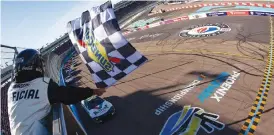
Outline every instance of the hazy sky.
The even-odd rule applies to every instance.
[[[90,1],[5,1],[1,1],[1,44],[6,44],[6,45],[22,47],[27,48],[34,48],[36,49],[41,47],[47,43],[51,43],[52,42],[66,32],[66,26],[67,22],[71,20],[80,16],[82,12],[91,8],[91,7],[99,5],[107,1],[108,0],[92,0]],[[112,0],[113,4],[121,0]]]
[[[97,6],[107,1],[108,0],[93,0],[79,1],[81,0],[67,1],[62,0],[56,1],[50,0],[44,1],[39,0],[33,1],[34,0],[24,1],[15,1],[7,0],[5,1],[1,0],[1,38],[0,40],[1,44],[25,48],[31,48],[35,49],[40,48],[48,43],[52,42],[57,38],[58,38],[66,32],[66,26],[67,22],[76,18],[80,16],[82,12],[87,10],[94,6]],[[10,59],[2,59],[5,58],[10,58],[14,55],[7,53],[2,53],[11,51],[9,50],[5,50],[1,49],[1,61],[0,65],[5,65],[5,62],[9,62],[10,65]],[[114,5],[121,0],[111,0]]]

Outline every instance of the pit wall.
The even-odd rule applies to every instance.
[[[212,12],[206,12],[196,13],[192,13],[188,15],[174,18],[173,19],[169,19],[162,21],[147,25],[146,26],[137,28],[133,30],[124,32],[123,34],[126,35],[131,33],[137,31],[145,30],[151,28],[156,27],[161,25],[170,24],[177,22],[189,20],[198,19],[209,17],[227,16],[269,16],[273,17],[274,16],[274,12],[257,11],[251,10],[228,10],[230,11]]]

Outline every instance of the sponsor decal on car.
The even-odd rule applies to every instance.
[[[81,103],[84,108],[89,114],[92,118],[100,117],[105,114],[106,114],[110,113],[108,111],[113,107],[111,103],[97,96],[93,96],[85,100],[81,101]]]
[[[182,110],[171,115],[166,122],[160,133],[160,135],[196,135],[200,129],[200,128],[209,134],[214,132],[214,130],[223,130],[225,126],[225,124],[221,122],[218,121],[219,115],[213,113],[205,112],[204,109],[197,107],[191,107],[189,104],[188,106],[184,106]]]
[[[103,105],[104,104],[100,104],[98,105],[94,108],[94,112],[92,112],[96,115],[99,115],[103,113],[103,112],[107,112],[105,111],[109,108],[107,104]]]
[[[214,23],[216,24],[212,24],[196,25],[191,27],[187,29],[181,31],[179,34],[180,37],[192,37],[190,38],[197,37],[206,37],[219,35],[229,31],[231,31],[231,29],[228,25],[224,24]]]

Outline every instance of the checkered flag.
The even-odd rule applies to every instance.
[[[111,2],[109,1],[98,7],[93,7],[90,11],[86,11],[82,13],[81,18],[78,18],[69,22],[68,23],[68,30],[69,36],[80,56],[90,71],[97,87],[102,88],[108,87],[110,86],[136,69],[147,61],[147,58],[138,52],[126,39],[122,34],[114,13]]]

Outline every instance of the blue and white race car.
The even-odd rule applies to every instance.
[[[97,96],[93,96],[85,100],[83,100],[82,99],[81,104],[84,109],[96,123],[102,123],[106,120],[112,117],[115,113],[115,109],[113,105],[109,102]]]

